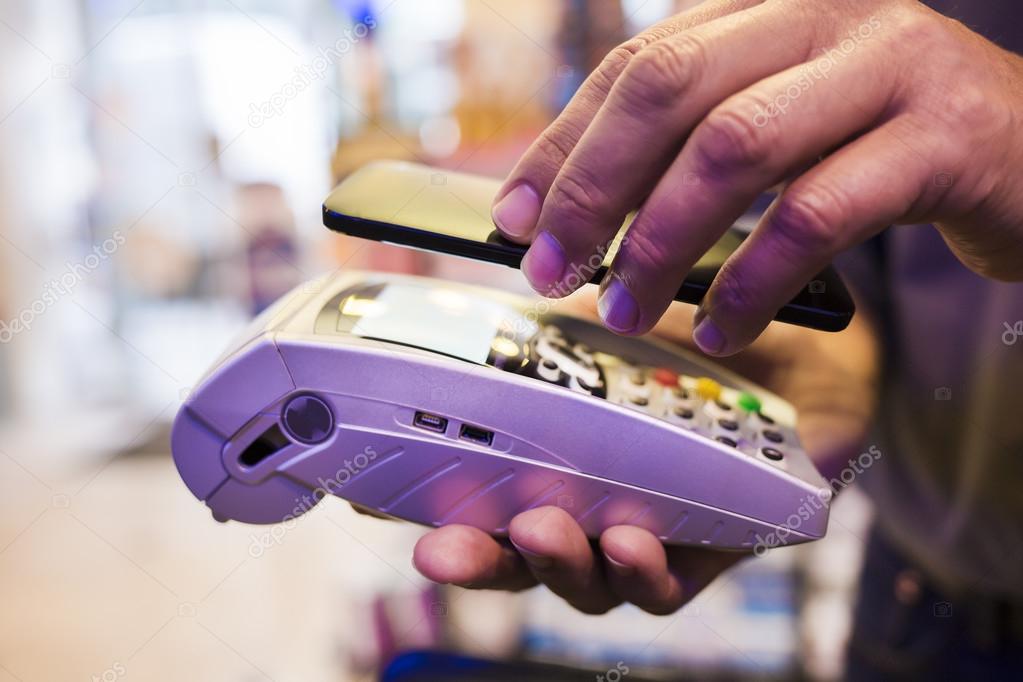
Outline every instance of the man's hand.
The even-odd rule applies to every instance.
[[[509,525],[510,543],[501,542],[474,527],[451,525],[426,533],[415,546],[414,564],[423,575],[435,581],[479,589],[521,590],[541,583],[585,613],[603,613],[626,600],[655,615],[676,611],[725,570],[748,555],[688,547],[664,547],[654,535],[641,528],[620,525],[606,530],[594,547],[571,516],[559,507],[542,507],[519,514]],[[873,409],[877,352],[867,317],[860,315],[842,334],[826,335],[786,325],[773,325],[749,350],[730,359],[727,365],[792,402],[800,413],[799,434],[805,448],[826,476],[860,451]],[[674,305],[657,332],[673,341],[689,339],[688,306]]]
[[[1023,134],[1018,119],[1023,113],[1023,60],[913,0],[711,0],[654,27],[614,50],[516,166],[495,201],[494,220],[508,238],[532,243],[522,268],[535,289],[552,297],[570,293],[572,266],[582,267],[609,242],[630,210],[641,208],[602,288],[601,316],[608,327],[622,334],[643,334],[661,317],[690,268],[765,189],[788,183],[751,238],[724,265],[696,316],[695,342],[707,353],[724,357],[742,349],[762,332],[775,313],[839,253],[894,223],[935,222],[957,257],[976,272],[999,279],[1023,279]]]

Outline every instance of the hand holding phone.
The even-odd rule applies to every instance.
[[[500,180],[404,162],[378,161],[365,166],[345,179],[327,198],[323,207],[323,223],[330,229],[356,237],[519,268],[528,247],[506,240],[498,233],[490,215],[490,207],[500,186]],[[840,331],[848,326],[855,310],[851,297],[835,271],[829,268],[817,276],[775,315],[778,321],[830,332]],[[678,291],[675,300],[693,304],[700,304],[722,265],[741,244],[757,221],[761,206],[755,205],[754,209],[740,220],[695,264]],[[623,240],[628,238],[628,219],[615,238],[586,263],[574,265],[565,278],[566,284],[598,283],[602,280]]]

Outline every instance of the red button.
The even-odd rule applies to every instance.
[[[673,387],[677,386],[679,378],[678,374],[668,369],[661,368],[654,371],[653,377],[656,382],[664,386]]]

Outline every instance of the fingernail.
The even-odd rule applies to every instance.
[[[529,235],[536,225],[541,211],[541,204],[538,194],[529,184],[523,183],[516,186],[492,207],[492,218],[500,231],[507,235],[515,237],[525,237]]]
[[[552,291],[556,285],[560,283],[566,267],[566,260],[564,251],[556,239],[548,232],[544,231],[538,235],[522,260],[521,267],[523,272],[533,288],[539,293],[546,294]]]
[[[524,559],[532,566],[538,569],[548,569],[553,566],[554,562],[552,558],[547,556],[541,555],[521,547],[512,540],[512,544]]]
[[[719,328],[710,317],[705,316],[698,322],[693,334],[693,338],[698,347],[705,353],[712,355],[718,354],[724,350],[726,343],[726,338]]]
[[[636,571],[635,567],[623,563],[616,560],[606,553],[604,553],[604,557],[611,570],[618,575],[624,577],[628,577],[634,575]]]
[[[601,293],[598,299],[598,312],[605,325],[613,331],[621,333],[628,333],[634,330],[639,320],[639,310],[636,301],[622,281],[616,277],[612,276],[609,283]]]

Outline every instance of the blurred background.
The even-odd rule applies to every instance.
[[[328,500],[287,528],[218,525],[181,484],[168,454],[168,425],[190,388],[248,318],[299,282],[336,267],[413,272],[527,291],[513,270],[375,245],[328,233],[320,224],[320,202],[334,184],[367,160],[396,157],[501,177],[612,46],[692,2],[650,0],[21,0],[0,7],[0,680],[373,680],[400,651],[450,651],[487,658],[550,661],[596,671],[610,681],[639,675],[668,679],[834,679],[839,671],[868,507],[856,494],[844,494],[833,514],[829,538],[810,547],[775,552],[723,577],[681,613],[657,619],[625,606],[599,619],[577,614],[541,589],[517,595],[474,593],[426,584],[409,563],[418,528],[359,516],[339,500]]]

